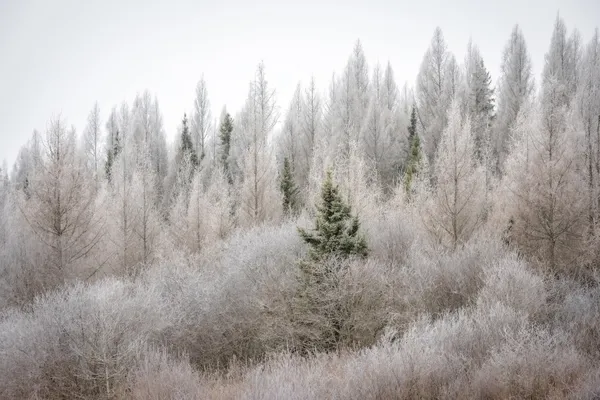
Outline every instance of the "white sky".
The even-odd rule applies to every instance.
[[[0,0],[0,160],[6,158],[11,166],[20,147],[26,142],[34,128],[44,132],[48,119],[59,114],[80,133],[95,101],[99,102],[103,124],[111,108],[125,100],[131,103],[136,93],[148,89],[158,96],[169,141],[173,138],[184,112],[191,113],[196,82],[204,73],[214,114],[218,115],[224,104],[233,115],[242,105],[258,62],[264,60],[269,83],[276,89],[278,104],[283,113],[298,81],[306,82],[313,73],[321,90],[325,92],[334,71],[341,71],[357,38],[361,39],[371,69],[378,60],[383,64],[391,60],[399,87],[407,80],[412,86],[435,27],[441,26],[450,50],[462,61],[469,37],[478,45],[495,83],[503,48],[515,23],[521,24],[532,58],[536,77],[540,74],[557,12],[565,19],[569,32],[576,26],[586,44],[600,20],[600,0],[512,0],[490,1],[462,0],[371,0],[367,1],[339,0],[206,1],[100,0]]]

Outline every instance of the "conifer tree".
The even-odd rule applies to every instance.
[[[286,216],[293,215],[297,211],[298,205],[298,189],[295,183],[291,165],[287,157],[284,157],[283,168],[280,183],[280,187],[283,197],[282,203],[283,207],[283,211]]]
[[[328,171],[321,192],[321,205],[317,207],[318,212],[315,229],[310,232],[299,227],[299,232],[303,240],[311,246],[310,253],[311,257],[314,261],[318,261],[327,256],[336,256],[347,257],[352,255],[365,256],[369,253],[366,240],[359,232],[360,225],[358,217],[351,215],[351,207],[345,203],[340,194],[338,186],[333,183],[331,171]]]
[[[232,183],[232,178],[229,166],[229,155],[231,147],[231,137],[233,129],[233,120],[229,113],[225,113],[225,115],[221,123],[220,128],[221,160],[223,170],[225,173],[230,184]]]
[[[191,135],[188,127],[186,114],[185,113],[182,122],[182,126],[181,141],[180,150],[181,158],[189,158],[191,164],[194,168],[198,166],[199,162],[197,154],[194,148]]]
[[[413,104],[411,115],[410,124],[408,128],[408,135],[409,151],[404,179],[404,184],[407,194],[410,194],[412,182],[415,176],[419,171],[422,159],[422,155],[420,139],[417,133],[417,127],[416,108]]]

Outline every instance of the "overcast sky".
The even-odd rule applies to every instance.
[[[269,83],[276,89],[279,107],[284,111],[298,81],[306,82],[313,74],[321,90],[327,89],[332,73],[343,68],[357,38],[361,40],[370,66],[391,61],[400,87],[406,81],[413,83],[435,27],[441,26],[450,50],[462,61],[469,37],[477,44],[496,83],[502,50],[515,23],[521,24],[532,57],[536,78],[540,74],[557,12],[565,19],[569,32],[576,27],[587,42],[600,22],[600,0],[512,0],[490,1],[462,0],[365,1],[339,0],[206,1],[48,0],[0,0],[0,161],[5,158],[12,164],[21,145],[26,142],[34,128],[44,131],[49,118],[59,114],[81,132],[90,108],[98,100],[103,121],[112,107],[126,100],[131,104],[136,93],[148,89],[158,97],[168,138],[172,140],[183,113],[191,111],[196,83],[204,73],[214,114],[218,115],[224,105],[234,113],[241,107],[258,62],[264,60]]]

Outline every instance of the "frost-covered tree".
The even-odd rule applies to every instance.
[[[128,227],[123,227],[123,233],[130,236],[125,244],[132,247],[126,249],[132,259],[126,260],[125,272],[134,275],[139,273],[140,268],[150,265],[154,261],[156,254],[156,246],[160,231],[161,217],[156,202],[157,192],[155,168],[152,164],[151,149],[147,148],[137,149],[138,161],[132,174],[131,181],[127,189],[130,189],[127,201],[128,212]],[[123,201],[127,193],[118,193]]]
[[[477,156],[481,163],[486,156],[493,153],[491,138],[490,134],[491,126],[494,116],[494,90],[491,85],[492,80],[477,46],[469,42],[465,59],[465,88],[466,90],[464,94],[465,110],[470,117],[476,148]],[[487,168],[493,168],[490,164]]]
[[[588,217],[591,233],[594,231],[600,215],[600,119],[600,36],[597,28],[587,47],[581,65],[578,90],[576,96],[575,105],[585,136],[585,179],[587,184],[588,200]]]
[[[135,275],[139,273],[141,265],[153,260],[154,242],[157,236],[159,219],[153,201],[156,187],[152,184],[154,180],[154,169],[151,165],[150,153],[147,147],[137,147],[134,135],[134,117],[126,102],[120,108],[118,119],[122,145],[121,149],[113,164],[112,173],[112,182],[106,194],[108,240],[106,244],[107,250],[112,256],[112,267],[115,271],[130,275]]]
[[[495,144],[498,166],[501,169],[508,152],[510,133],[521,107],[532,99],[534,92],[534,78],[532,72],[531,60],[523,34],[519,26],[515,25],[511,33],[510,38],[503,51],[498,88],[498,109],[495,127]]]
[[[280,189],[283,197],[282,202],[283,211],[285,216],[294,215],[298,210],[299,203],[298,200],[298,188],[295,182],[292,166],[287,157],[284,157],[283,166],[280,178]]]
[[[377,175],[383,184],[388,186],[392,184],[397,167],[402,161],[399,156],[399,144],[405,141],[395,131],[398,120],[395,98],[395,84],[393,80],[393,73],[389,64],[383,76],[378,64],[374,70],[371,87],[371,97],[369,107],[362,128],[362,141],[364,152],[367,158],[375,167]]]
[[[368,65],[361,42],[358,39],[354,47],[352,55],[349,61],[349,67],[353,74],[352,84],[354,95],[354,111],[356,122],[356,126],[359,128],[365,117],[369,104],[369,97],[370,86]]]
[[[208,98],[208,92],[204,78],[203,76],[197,84],[196,88],[193,113],[192,112],[191,126],[192,138],[196,146],[195,150],[199,160],[203,160],[206,154],[208,137],[211,127],[211,119],[210,102]]]
[[[170,210],[171,232],[177,243],[183,245],[186,250],[192,253],[196,253],[200,251],[207,245],[219,239],[225,238],[235,226],[235,216],[233,209],[232,186],[228,183],[227,178],[221,169],[217,168],[211,171],[210,177],[206,177],[207,170],[205,169],[194,175],[190,192],[181,192]]]
[[[448,114],[448,125],[444,131],[437,151],[434,168],[435,181],[430,197],[423,211],[422,218],[427,229],[438,242],[453,250],[467,241],[472,235],[481,222],[484,206],[484,193],[485,189],[482,171],[478,166],[475,155],[475,147],[469,117],[461,117],[459,100],[454,100]]]
[[[404,176],[404,188],[409,198],[413,190],[413,183],[415,179],[419,174],[423,167],[424,160],[420,140],[417,129],[416,107],[414,105],[411,113],[410,124],[408,127],[408,139],[409,145],[408,154]]]
[[[197,167],[199,163],[199,158],[194,148],[191,135],[189,129],[187,121],[187,116],[184,114],[182,121],[182,126],[181,130],[179,150],[177,159],[180,161],[189,159],[189,163],[193,166],[193,168]],[[178,169],[182,168],[178,164]]]
[[[576,133],[577,127],[565,107],[561,105],[563,93],[558,82],[545,86],[543,97],[548,101],[540,106],[522,109],[515,128],[515,147],[507,163],[506,180],[511,197],[509,202],[513,208],[510,216],[513,222],[511,230],[512,242],[534,261],[540,261],[554,273],[576,265],[579,257],[583,255],[583,247],[586,229],[586,197],[581,195],[581,190],[585,187],[577,170],[578,144]]]
[[[164,132],[162,117],[157,98],[152,99],[149,91],[145,91],[140,95],[136,96],[134,102],[132,111],[133,123],[133,136],[134,142],[137,148],[147,150],[147,152],[139,155],[144,159],[137,161],[146,165],[148,161],[156,181],[147,183],[153,185],[152,191],[155,195],[154,201],[159,205],[162,201],[164,180],[168,173],[168,158],[165,131]],[[148,156],[149,160],[144,158]]]
[[[239,195],[240,209],[240,221],[247,226],[257,224],[276,218],[280,213],[280,196],[276,184],[276,171],[271,149],[268,145],[269,136],[278,120],[278,112],[276,107],[274,90],[269,87],[266,77],[264,63],[258,66],[255,78],[251,85],[250,91],[245,110],[245,115],[242,119],[242,128],[246,145],[242,153],[241,183]]]
[[[183,198],[188,199],[193,178],[198,168],[200,161],[196,153],[188,125],[187,115],[184,113],[180,129],[180,133],[178,143],[171,170],[165,184],[168,195],[166,199],[165,209],[169,209],[173,202],[183,193]]]
[[[284,158],[287,158],[293,170],[298,170],[300,163],[304,161],[301,155],[303,138],[301,130],[302,130],[301,122],[303,103],[302,89],[299,82],[294,93],[287,113],[284,120],[280,140],[280,150]]]
[[[106,158],[104,170],[107,181],[111,182],[113,165],[121,150],[122,145],[119,130],[118,114],[115,106],[112,110],[106,123],[106,129],[107,133],[105,146]]]
[[[76,139],[73,131],[67,131],[64,121],[57,119],[50,122],[43,144],[44,151],[41,155],[32,173],[27,196],[20,196],[19,207],[24,217],[35,236],[46,249],[46,265],[39,268],[47,268],[62,279],[81,273],[84,265],[83,260],[88,257],[97,245],[102,235],[102,222],[95,203],[94,186],[87,178],[82,160],[78,157],[76,149]]]
[[[555,85],[555,90],[562,92],[559,96],[561,105],[565,106],[569,105],[577,90],[577,85],[578,81],[581,56],[581,46],[578,32],[574,31],[573,35],[569,39],[567,36],[567,29],[563,20],[557,15],[549,49],[545,56],[545,62],[542,77],[542,87],[550,84]]]
[[[83,133],[83,141],[86,163],[88,170],[91,171],[93,178],[98,186],[101,170],[102,158],[101,131],[100,110],[97,101],[88,115],[86,126]]]
[[[303,105],[300,122],[301,128],[301,144],[300,155],[301,161],[298,166],[297,175],[299,179],[299,186],[304,187],[308,186],[309,175],[314,151],[314,147],[322,132],[322,108],[321,99],[316,84],[315,78],[312,77],[304,93]]]
[[[231,137],[233,130],[233,120],[228,112],[224,109],[222,114],[220,126],[219,130],[220,150],[220,154],[219,156],[221,164],[221,167],[227,178],[230,183],[232,183],[232,177],[230,169],[230,161]]]
[[[423,141],[424,149],[429,158],[433,158],[435,153],[442,133],[447,123],[446,115],[452,96],[449,92],[456,90],[456,64],[448,49],[441,30],[438,26],[435,30],[429,49],[425,53],[417,78],[416,93],[418,104],[418,116],[423,129]]]

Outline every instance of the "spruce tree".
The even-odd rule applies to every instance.
[[[359,221],[356,216],[352,216],[350,206],[345,203],[340,195],[338,186],[333,184],[331,171],[328,171],[321,192],[321,203],[317,209],[316,228],[310,231],[299,228],[299,232],[303,240],[310,246],[310,259],[299,261],[299,282],[298,291],[293,303],[293,317],[298,325],[298,345],[300,351],[328,351],[336,349],[344,339],[347,322],[350,317],[343,303],[339,285],[342,274],[348,264],[343,261],[351,256],[366,257],[368,253],[366,240],[359,232]]]
[[[416,108],[413,104],[412,108],[410,120],[410,124],[408,127],[408,134],[409,145],[413,146],[412,145],[412,140],[416,134],[417,125]]]
[[[191,164],[194,168],[198,166],[199,162],[198,157],[194,148],[191,135],[188,127],[186,114],[185,113],[182,122],[181,144],[180,151],[183,159],[189,157]]]
[[[232,179],[229,166],[229,156],[231,144],[231,136],[233,129],[233,120],[228,112],[226,114],[220,126],[220,133],[221,155],[221,163],[230,184],[232,183]]]
[[[297,212],[298,204],[298,189],[294,181],[291,165],[287,157],[285,157],[284,160],[280,183],[280,189],[282,193],[283,197],[282,203],[283,207],[284,214],[287,216],[293,215]]]
[[[299,228],[299,232],[303,240],[311,247],[310,254],[313,261],[318,261],[329,256],[336,256],[344,258],[354,255],[365,257],[369,253],[365,237],[359,234],[360,223],[357,216],[352,216],[350,206],[344,202],[339,192],[339,187],[333,183],[331,171],[328,171],[321,192],[321,204],[317,207],[318,212],[315,229],[309,231]]]
[[[414,105],[412,108],[410,124],[408,128],[409,151],[404,178],[404,184],[407,194],[410,194],[412,182],[415,176],[419,171],[419,167],[422,160],[422,153],[420,139],[417,133],[417,128],[416,109]]]

